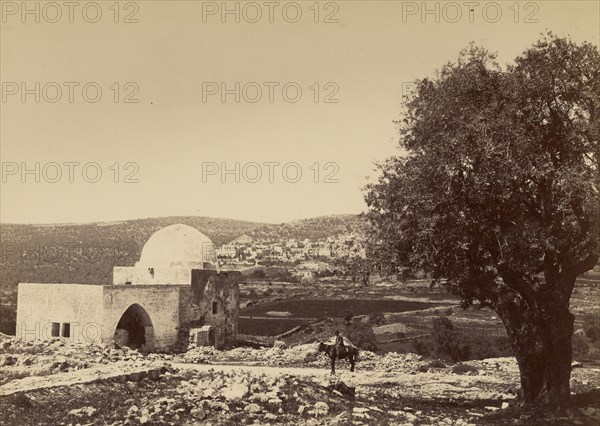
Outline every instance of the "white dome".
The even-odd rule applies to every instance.
[[[217,264],[216,260],[214,244],[208,237],[196,229],[190,226],[182,224],[175,224],[159,230],[152,235],[143,247],[140,259],[136,266],[142,266],[155,267],[159,266],[192,268],[199,269],[215,269]],[[212,265],[204,265],[207,261]]]

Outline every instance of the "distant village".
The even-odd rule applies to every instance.
[[[364,237],[358,233],[346,233],[328,237],[322,240],[312,241],[308,239],[298,240],[293,238],[273,241],[256,240],[247,235],[243,235],[228,243],[217,248],[216,253],[219,260],[223,265],[232,262],[256,263],[265,260],[288,262],[303,262],[313,260],[321,260],[326,262],[334,259],[347,257],[351,258],[358,257],[366,257],[364,242]]]

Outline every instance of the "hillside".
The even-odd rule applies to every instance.
[[[224,243],[265,224],[237,220],[203,217],[176,216],[168,217],[140,219],[119,222],[43,225],[3,224],[0,228],[0,238],[2,242],[0,285],[3,290],[11,289],[19,282],[60,282],[105,284],[112,282],[112,268],[116,265],[126,266],[131,265],[138,260],[142,247],[152,234],[163,227],[178,223],[183,223],[194,227],[207,235],[218,245]]]
[[[313,218],[282,224],[268,224],[237,220],[205,217],[181,216],[141,219],[118,222],[109,222],[78,224],[51,224],[47,225],[5,224],[0,226],[1,251],[0,260],[0,290],[12,290],[18,282],[56,282],[92,284],[107,284],[112,282],[112,268],[116,265],[126,266],[132,265],[138,260],[142,247],[152,234],[163,227],[177,223],[189,224],[204,233],[219,246],[243,235],[248,235],[254,239],[273,242],[288,238],[316,240],[359,229],[363,221],[357,215],[339,215]]]
[[[363,218],[359,215],[331,215],[299,220],[287,223],[259,226],[246,234],[255,240],[267,242],[275,242],[284,239],[295,239],[300,241],[307,239],[314,241],[325,239],[330,236],[334,236],[352,232],[362,232],[365,228],[366,224]]]

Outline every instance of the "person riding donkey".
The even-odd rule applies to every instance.
[[[346,353],[346,347],[344,343],[344,339],[340,332],[336,330],[335,333],[335,347],[338,358]]]

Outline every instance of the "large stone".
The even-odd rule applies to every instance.
[[[246,412],[256,414],[262,412],[262,408],[257,404],[253,403],[249,404],[244,408],[245,413]]]
[[[317,416],[319,416],[328,414],[329,410],[329,406],[324,402],[320,401],[316,403],[315,404],[313,408],[314,412]]]

